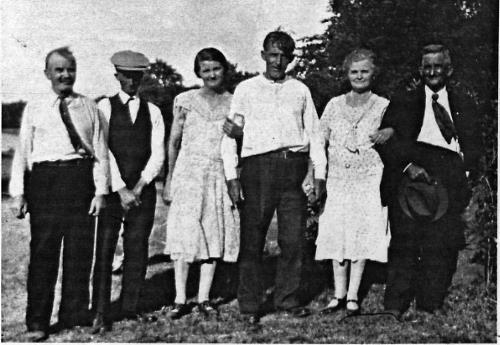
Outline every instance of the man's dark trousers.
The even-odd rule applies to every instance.
[[[242,188],[245,199],[241,219],[241,240],[239,260],[239,276],[238,300],[241,312],[250,314],[259,313],[263,298],[263,269],[262,264],[263,250],[269,225],[276,209],[278,218],[278,243],[281,253],[278,258],[275,282],[274,304],[277,309],[289,309],[299,306],[300,302],[297,293],[299,289],[302,267],[303,238],[306,224],[306,208],[307,200],[301,186],[307,172],[308,164],[308,153],[273,152],[244,158],[242,166],[241,179]]]
[[[114,193],[109,196],[107,206],[103,214],[99,219],[96,248],[96,265],[94,270],[93,293],[93,308],[95,312],[103,313],[105,317],[109,318],[109,309],[111,294],[112,264],[123,216],[124,216],[123,224],[124,228],[123,239],[124,260],[123,269],[121,299],[121,309],[124,314],[133,314],[137,313],[139,298],[146,274],[148,259],[148,240],[153,226],[156,201],[156,190],[154,182],[144,188],[141,197],[141,205],[131,209],[124,215],[118,194]]]
[[[59,324],[68,327],[89,322],[88,308],[89,302],[89,282],[92,258],[93,242],[93,218],[87,214],[95,191],[92,170],[92,159],[79,159],[67,162],[57,162],[35,163],[29,177],[26,188],[31,227],[30,258],[27,287],[28,293],[26,323],[29,331],[39,330],[48,331],[53,306],[55,286],[57,279],[61,246],[63,242],[63,264],[62,295],[59,310]]]

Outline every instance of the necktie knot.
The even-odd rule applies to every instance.
[[[437,100],[439,97],[440,96],[436,93],[433,93],[432,95],[432,99],[433,101],[437,101]]]

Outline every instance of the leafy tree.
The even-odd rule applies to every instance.
[[[238,70],[238,65],[230,62],[228,64],[228,70],[226,73],[226,80],[225,80],[228,90],[232,93],[238,84],[242,81],[246,79],[248,79],[257,75],[258,73],[254,72],[250,72]]]

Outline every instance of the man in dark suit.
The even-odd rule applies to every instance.
[[[381,152],[386,164],[382,186],[383,199],[389,206],[392,237],[389,253],[388,274],[384,305],[386,310],[392,313],[398,318],[407,310],[411,302],[416,297],[416,309],[433,312],[441,308],[456,268],[458,252],[465,244],[463,231],[464,227],[460,217],[470,198],[467,176],[471,178],[476,176],[481,147],[478,125],[478,112],[472,99],[466,94],[451,87],[448,82],[453,70],[448,49],[438,43],[423,47],[420,71],[424,84],[413,91],[394,97],[389,106],[382,126],[392,126],[395,130],[395,137]],[[449,202],[446,213],[439,219],[434,221],[412,218],[403,212],[398,201],[397,193],[404,174],[412,181],[423,181],[430,183],[437,178],[447,190]]]

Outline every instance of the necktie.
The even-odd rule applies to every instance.
[[[441,104],[437,102],[439,95],[435,93],[432,96],[432,107],[434,112],[435,118],[442,135],[448,144],[450,143],[452,138],[456,138],[456,131],[450,116],[446,110]]]
[[[60,98],[59,110],[63,123],[64,123],[70,138],[71,143],[77,153],[81,148],[85,151],[87,155],[92,156],[92,154],[89,150],[83,143],[75,128],[70,116],[68,107],[65,101],[65,97]]]

